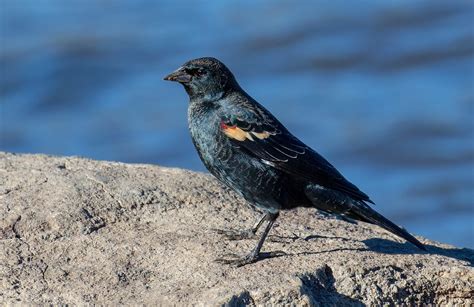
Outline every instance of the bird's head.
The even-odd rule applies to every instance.
[[[184,87],[191,99],[196,98],[207,100],[216,100],[220,98],[228,91],[239,87],[232,73],[223,63],[216,59],[211,57],[205,57],[188,61],[176,70],[163,79],[181,83]]]

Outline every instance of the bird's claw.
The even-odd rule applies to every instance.
[[[214,261],[222,264],[231,265],[236,267],[240,267],[249,264],[253,263],[259,260],[260,259],[259,254],[255,254],[251,253],[243,257],[239,257],[238,255],[234,254],[229,254],[226,256],[232,256],[229,258],[219,258]]]
[[[240,240],[251,239],[255,237],[255,233],[250,230],[243,231],[239,231],[228,229],[229,230],[217,229],[212,229],[215,231],[219,234],[224,236],[229,240]]]
[[[252,252],[247,255],[243,257],[240,257],[236,254],[228,254],[223,257],[229,256],[229,258],[219,258],[214,261],[222,264],[231,265],[237,267],[241,267],[264,259],[285,256],[288,254],[279,250],[274,252],[256,253]]]

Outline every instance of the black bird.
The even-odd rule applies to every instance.
[[[263,212],[263,216],[250,230],[240,233],[239,237],[253,237],[264,221],[269,221],[255,248],[246,257],[228,262],[243,265],[258,261],[263,243],[280,211],[300,207],[316,208],[322,211],[377,225],[405,239],[425,251],[425,246],[405,230],[396,225],[371,208],[367,203],[373,203],[369,197],[341,175],[339,171],[324,158],[290,133],[270,112],[257,102],[240,87],[231,71],[221,62],[215,58],[205,57],[189,61],[163,79],[181,83],[189,96],[188,121],[192,140],[203,163],[214,176],[242,196],[255,208]]]

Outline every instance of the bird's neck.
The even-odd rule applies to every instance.
[[[234,92],[242,91],[242,89],[234,78],[232,78],[222,87],[207,87],[203,88],[197,87],[192,84],[183,84],[184,87],[191,101],[197,101],[206,102],[210,103],[215,102]]]
[[[188,110],[193,116],[191,117],[195,117],[208,116],[205,114],[211,113],[217,110],[226,104],[227,98],[235,95],[235,91],[223,91],[219,93],[214,95],[209,95],[209,93],[206,95],[202,95],[194,93],[189,95],[190,100],[189,101],[189,105]]]
[[[191,101],[195,101],[210,102],[208,103],[214,102],[220,99],[225,95],[225,91],[221,90],[213,90],[207,89],[204,91],[196,90],[196,89],[189,86],[184,85],[186,91]]]

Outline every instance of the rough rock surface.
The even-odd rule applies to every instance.
[[[347,305],[413,304],[430,303],[442,304],[451,303],[470,305],[474,287],[474,250],[458,248],[420,238],[427,245],[429,253],[422,252],[377,227],[362,223],[358,225],[319,215],[314,210],[304,209],[282,213],[262,251],[285,251],[287,255],[263,260],[254,264],[238,268],[214,262],[227,253],[246,253],[255,245],[255,240],[231,241],[225,239],[213,229],[244,229],[253,224],[257,216],[240,198],[207,175],[184,170],[145,165],[104,162],[71,157],[53,157],[41,155],[19,155],[0,153],[0,304],[20,303],[61,304],[194,304],[215,306],[225,304],[230,306],[271,304],[318,305],[330,304]]]

